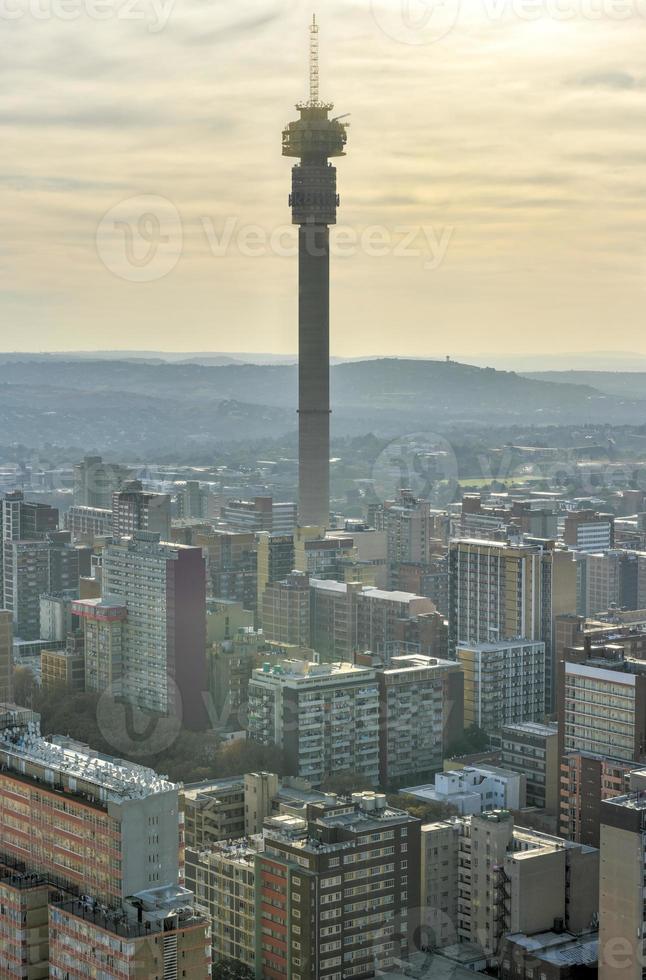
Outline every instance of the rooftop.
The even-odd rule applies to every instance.
[[[25,763],[32,764],[46,772],[54,772],[95,786],[97,799],[116,802],[143,798],[175,789],[178,787],[151,769],[94,752],[87,745],[56,735],[50,741],[40,735],[40,727],[37,721],[28,721],[27,724],[17,724],[0,731],[0,755],[9,769],[25,775]]]
[[[558,727],[556,723],[552,724],[543,724],[536,722],[526,722],[522,723],[504,725],[502,731],[503,735],[507,731],[522,734],[532,734],[547,737],[557,735],[558,731]]]

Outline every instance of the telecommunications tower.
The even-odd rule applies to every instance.
[[[335,224],[339,200],[336,187],[336,169],[328,160],[344,155],[347,138],[346,125],[340,118],[329,118],[333,104],[321,101],[319,89],[319,28],[314,15],[310,30],[310,96],[308,101],[296,105],[301,117],[287,126],[283,133],[283,155],[301,160],[292,168],[292,191],[289,201],[292,211],[292,221],[299,228],[299,525],[329,527],[330,400],[329,365],[330,348],[329,299],[330,241],[329,226]]]

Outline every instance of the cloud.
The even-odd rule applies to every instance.
[[[589,73],[572,80],[569,84],[584,88],[592,88],[623,91],[645,88],[646,80],[642,77],[638,77],[628,72],[619,70],[609,70]]]

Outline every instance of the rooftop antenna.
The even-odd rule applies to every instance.
[[[320,76],[319,73],[319,27],[316,21],[316,14],[313,14],[312,23],[310,27],[310,98],[309,102],[310,106],[314,107],[318,105],[320,100],[319,87]]]

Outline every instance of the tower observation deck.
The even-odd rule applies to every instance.
[[[300,526],[329,526],[330,401],[329,364],[330,353],[329,332],[330,241],[329,226],[335,224],[339,201],[336,184],[336,169],[328,160],[345,155],[347,125],[338,118],[329,118],[334,105],[320,101],[319,91],[318,26],[315,16],[310,29],[310,99],[297,105],[301,118],[288,124],[283,133],[283,155],[301,160],[292,168],[292,191],[289,201],[292,211],[292,223],[299,225],[299,504],[298,517]]]

